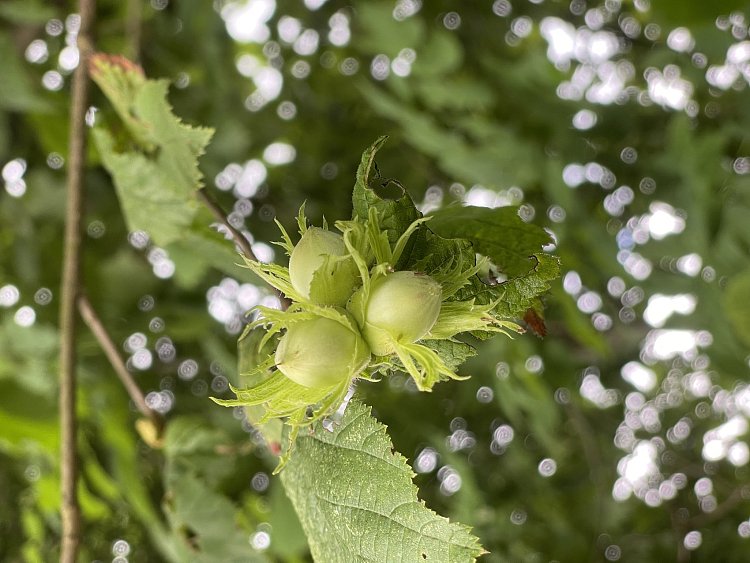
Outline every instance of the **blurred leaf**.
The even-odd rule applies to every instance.
[[[453,119],[455,123],[446,124],[442,122],[443,115],[422,110],[369,83],[363,82],[358,85],[363,95],[376,113],[397,123],[405,141],[421,152],[432,157],[444,172],[459,181],[469,184],[475,183],[489,188],[496,189],[512,184],[532,184],[538,181],[542,171],[539,165],[542,155],[537,146],[504,123],[494,123],[482,116],[460,115]],[[456,89],[456,97],[461,97],[460,84]],[[447,87],[445,81],[440,86]]]
[[[180,530],[185,534],[184,540],[192,547],[190,561],[197,563],[206,563],[220,561],[228,563],[261,562],[268,561],[265,557],[254,552],[248,540],[251,530],[243,529],[238,525],[235,516],[236,509],[230,501],[210,488],[194,473],[183,473],[168,480],[168,499],[166,509],[173,529]]]
[[[51,105],[38,93],[38,89],[33,87],[24,67],[12,44],[10,37],[0,30],[0,58],[3,62],[3,78],[0,82],[0,109],[9,111],[24,112],[39,112],[51,109]],[[2,10],[5,5],[0,3],[0,16],[2,16]]]
[[[0,448],[6,449],[12,452],[18,451],[27,445],[29,441],[51,452],[56,450],[59,446],[58,426],[54,404],[49,399],[31,392],[14,381],[0,380],[0,427],[2,431],[0,435]]]
[[[26,25],[43,24],[55,16],[56,12],[52,7],[38,0],[5,0],[0,6],[0,18],[5,19],[14,24]]]
[[[443,82],[446,75],[456,70],[460,67],[463,57],[463,50],[460,42],[455,35],[447,31],[433,29],[424,45],[419,51],[419,55],[413,67],[413,74],[417,77],[434,76]],[[424,92],[428,95],[443,96],[437,92]]]
[[[199,418],[180,417],[171,420],[166,432],[164,450],[167,457],[171,462],[172,477],[176,474],[188,469],[204,476],[211,485],[221,481],[232,469],[221,456],[217,455],[217,447],[222,443],[227,442],[227,438],[222,430],[206,425],[205,421]]]
[[[191,127],[183,124],[173,113],[167,101],[167,81],[145,79],[140,69],[125,59],[100,56],[93,61],[92,77],[107,95],[139,146],[139,151],[119,150],[114,137],[106,129],[98,128],[92,131],[104,165],[113,177],[128,225],[129,230],[145,230],[158,245],[164,246],[183,237],[193,221],[197,208],[193,192],[200,187],[202,178],[197,163],[213,133],[210,129]]]
[[[162,514],[152,500],[150,489],[143,473],[143,458],[138,454],[139,442],[132,426],[132,414],[127,403],[121,399],[122,390],[119,381],[107,382],[111,392],[101,395],[107,398],[100,409],[93,410],[93,421],[98,424],[101,440],[108,448],[108,464],[111,477],[116,483],[132,514],[144,527],[157,551],[159,559],[176,563],[186,561],[189,552],[179,539],[170,533]]]
[[[729,321],[739,337],[745,345],[750,346],[750,268],[732,277],[727,284],[724,294],[724,304],[725,312]]]
[[[712,24],[719,13],[727,15],[733,12],[747,7],[745,0],[723,0],[719,5],[707,2],[684,2],[680,0],[659,0],[650,3],[650,12],[656,20],[672,27],[685,26],[707,26]]]
[[[287,496],[280,481],[275,479],[271,485],[270,500],[269,498],[270,510],[269,524],[272,528],[272,544],[271,548],[274,554],[281,557],[283,561],[288,561],[296,556],[300,557],[308,552],[307,539],[291,502]]]
[[[417,489],[411,480],[414,475],[403,457],[394,452],[384,426],[371,417],[369,408],[355,401],[350,403],[342,420],[329,432],[318,423],[310,434],[302,433],[297,440],[297,451],[281,475],[283,484],[297,511],[308,538],[313,556],[318,561],[347,563],[358,560],[381,561],[436,561],[449,562],[472,561],[483,552],[477,540],[465,526],[448,521],[426,508],[416,497]]]
[[[143,296],[151,293],[157,288],[158,282],[153,275],[148,263],[131,248],[120,248],[99,261],[89,279],[92,287],[91,293],[92,299],[96,303],[101,303],[100,314],[117,314],[121,311],[127,310]]]
[[[15,323],[10,317],[6,317],[0,325],[0,381],[7,379],[32,393],[51,399],[56,397],[56,381],[50,377],[50,366],[56,358],[58,347],[58,336],[56,330],[51,326],[37,323],[29,327],[22,327]]]
[[[357,31],[362,34],[358,42],[359,48],[372,53],[380,53],[384,49],[386,55],[392,58],[396,57],[402,49],[407,47],[414,48],[418,46],[424,33],[424,27],[422,21],[416,18],[406,18],[401,21],[396,21],[393,16],[394,9],[392,5],[387,3],[367,2],[358,2],[357,9],[359,16],[356,21],[362,27]]]
[[[435,112],[458,110],[478,111],[490,108],[495,98],[495,94],[491,88],[483,82],[462,77],[451,81],[447,88],[442,76],[433,80],[426,79],[413,85],[419,93],[420,97]],[[486,127],[488,126],[485,119],[480,118]]]
[[[182,233],[183,238],[174,242],[167,246],[170,258],[175,264],[175,280],[182,286],[186,288],[194,288],[202,279],[207,269],[212,268],[220,271],[238,280],[247,279],[253,276],[242,264],[242,259],[239,253],[234,251],[234,243],[227,240],[221,235],[207,226],[192,225],[191,230]]]
[[[179,531],[183,536],[183,540],[193,553],[191,561],[202,562],[219,561],[236,562],[265,562],[267,558],[255,552],[248,540],[252,530],[245,527],[237,515],[239,509],[216,488],[223,478],[234,470],[226,456],[219,455],[217,448],[225,439],[220,430],[206,426],[205,421],[198,419],[178,418],[171,420],[166,433],[164,450],[168,461],[165,474],[166,496],[166,510],[173,530]]]

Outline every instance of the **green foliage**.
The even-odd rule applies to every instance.
[[[13,23],[22,25],[35,24],[45,24],[50,18],[54,17],[55,13],[50,7],[37,0],[26,1],[24,0],[9,0],[0,5],[0,18],[4,18]]]
[[[364,221],[368,219],[371,208],[375,210],[380,219],[380,226],[387,234],[389,244],[394,245],[411,224],[420,217],[410,196],[397,181],[381,178],[375,162],[376,153],[384,145],[388,138],[382,135],[368,149],[364,151],[356,174],[356,180],[352,194],[352,199],[354,215]],[[381,195],[378,191],[385,192]]]
[[[201,420],[175,419],[171,423],[165,438],[165,451],[167,466],[165,471],[166,501],[166,512],[172,529],[183,536],[182,557],[189,557],[193,561],[240,561],[263,562],[269,560],[263,556],[254,554],[248,549],[248,538],[253,531],[248,521],[242,517],[242,510],[237,507],[224,495],[215,489],[216,484],[232,472],[232,454],[217,455],[217,448],[227,437],[215,429],[207,429]]]
[[[128,225],[131,230],[146,230],[158,245],[166,245],[185,236],[193,221],[197,208],[193,193],[202,185],[196,158],[202,155],[213,133],[211,129],[195,128],[183,124],[174,115],[166,99],[168,83],[164,81],[147,80],[140,69],[121,59],[108,59],[101,56],[94,59],[92,77],[107,95],[139,150],[118,150],[115,138],[104,128],[95,129],[95,139],[104,164],[113,177]]]
[[[6,79],[0,81],[0,109],[7,111],[23,111],[27,112],[40,111],[49,111],[51,108],[49,104],[37,91],[31,84],[29,78],[25,73],[20,61],[15,57],[13,46],[9,38],[5,36],[0,36],[0,58],[5,61],[4,68]],[[0,4],[0,10],[10,11],[12,5]]]
[[[298,437],[298,451],[282,474],[282,481],[301,519],[314,558],[319,561],[341,562],[362,561],[430,561],[453,562],[473,561],[483,552],[477,539],[462,525],[450,522],[429,510],[416,497],[417,490],[411,480],[414,475],[403,457],[392,451],[393,446],[384,426],[371,417],[369,408],[354,401],[347,408],[343,417],[329,431],[320,424]]]
[[[79,338],[80,491],[84,517],[82,560],[109,560],[119,539],[129,543],[129,562],[252,559],[298,563],[310,560],[307,541],[281,479],[271,477],[283,439],[281,419],[263,421],[264,405],[219,410],[207,396],[230,399],[227,380],[240,390],[266,380],[269,370],[254,371],[278,346],[261,328],[242,332],[245,308],[279,303],[257,275],[236,265],[241,259],[193,196],[201,181],[276,273],[283,272],[285,256],[263,245],[279,238],[274,216],[291,232],[300,201],[313,224],[340,217],[368,221],[370,205],[382,211],[379,256],[390,263],[403,230],[427,215],[401,247],[397,269],[440,273],[441,267],[475,264],[476,251],[495,220],[516,222],[519,205],[528,228],[561,262],[533,247],[515,255],[503,237],[493,241],[519,270],[511,276],[496,257],[456,294],[445,321],[467,312],[455,303],[471,299],[500,318],[547,329],[546,337],[487,338],[492,333],[473,330],[459,340],[425,339],[419,342],[465,381],[435,385],[431,393],[419,393],[398,356],[372,365],[371,381],[358,379],[355,398],[373,407],[358,423],[389,430],[376,438],[409,458],[419,499],[436,512],[468,525],[486,551],[483,561],[745,561],[748,503],[742,493],[749,471],[741,456],[747,433],[721,441],[726,457],[707,460],[703,446],[747,421],[747,277],[750,242],[749,108],[744,64],[747,18],[742,2],[588,2],[583,13],[568,2],[511,2],[463,3],[356,0],[352,3],[276,3],[275,12],[255,29],[263,41],[231,38],[243,1],[97,2],[96,49],[137,59],[148,76],[170,78],[170,92],[131,65],[108,93],[91,88],[94,121],[89,144],[84,242],[85,289],[148,400],[166,412],[168,449],[152,450],[138,437],[136,412],[90,333],[82,325]],[[6,0],[0,5],[0,320],[0,560],[49,561],[59,558],[59,425],[57,421],[57,311],[73,49],[77,20],[66,3]],[[176,174],[170,208],[159,205],[163,185],[131,187],[158,214],[146,217],[103,169],[95,137],[108,134],[112,159],[126,155]],[[366,478],[313,473],[302,451],[330,451],[328,429],[300,432],[300,447],[289,463],[321,486],[349,481],[366,491]],[[552,51],[549,31],[574,35],[576,51],[561,55]],[[174,115],[216,130],[197,167],[197,149],[208,133],[189,131]],[[387,151],[377,142],[363,161],[352,201],[352,179],[364,145],[387,133]],[[132,109],[144,84],[138,104],[167,127],[151,132]],[[152,237],[145,247],[127,242],[134,216]],[[623,377],[637,363],[652,373],[654,387]],[[164,255],[174,264],[171,280],[155,276],[153,261]],[[272,157],[278,142],[295,148],[285,165]],[[685,549],[686,534],[698,531],[703,542],[693,550]],[[664,303],[694,304],[664,318]],[[634,479],[634,468],[653,468],[647,480]],[[432,329],[444,337],[455,327],[443,321]],[[709,496],[695,494],[703,478],[712,484]],[[297,22],[306,35],[298,42],[289,35]],[[178,156],[165,162],[157,140]],[[315,33],[315,53],[300,49]],[[620,89],[617,99],[602,101],[601,94]],[[663,235],[671,220],[684,230]],[[399,461],[404,487],[412,477]],[[324,425],[338,432],[336,413]],[[183,143],[162,138],[171,129]],[[361,518],[369,531],[378,518]]]
[[[540,228],[522,222],[516,213],[490,213],[480,208],[462,209],[462,228],[444,218],[440,224],[443,233],[461,233],[465,238],[442,238],[427,228],[414,203],[396,180],[374,185],[375,154],[387,138],[381,137],[363,153],[353,192],[354,219],[335,223],[343,236],[307,224],[303,206],[297,215],[301,238],[296,246],[281,225],[283,241],[276,243],[290,254],[290,268],[246,258],[249,268],[292,301],[286,311],[257,307],[258,318],[249,325],[250,329],[264,328],[267,332],[255,348],[262,348],[267,340],[283,333],[274,352],[260,357],[245,375],[254,383],[243,389],[232,387],[237,399],[215,401],[222,406],[251,408],[252,418],[262,425],[282,417],[290,427],[277,472],[289,461],[300,429],[331,415],[342,404],[353,380],[388,373],[388,368],[407,371],[420,391],[431,391],[436,382],[460,378],[454,371],[473,349],[456,338],[469,334],[485,338],[495,333],[522,330],[510,319],[532,305],[549,287],[548,282],[559,274],[558,260],[544,255],[532,256],[538,265],[529,271],[508,260],[538,250],[550,237]],[[486,286],[476,276],[488,258],[475,259],[475,251],[485,251],[517,275],[509,279],[506,286]],[[392,184],[399,190],[393,198],[377,191]],[[418,271],[392,271],[405,262],[414,264]],[[506,312],[506,321],[494,314],[500,309]],[[348,313],[337,307],[325,306],[346,303]],[[342,271],[335,266],[343,264],[354,266]],[[422,339],[432,340],[432,345],[421,344]],[[324,356],[318,351],[330,349]],[[480,292],[484,299],[477,303]]]
[[[732,327],[736,332],[739,338],[746,346],[750,346],[750,302],[747,298],[750,294],[750,270],[746,270],[730,279],[724,295],[724,305],[727,317]]]
[[[226,244],[207,228],[205,213],[200,215],[195,193],[202,185],[202,175],[198,167],[198,158],[203,154],[213,134],[213,130],[184,124],[173,113],[167,99],[168,81],[146,79],[141,69],[126,59],[101,55],[94,59],[92,76],[115,108],[127,131],[123,138],[116,137],[112,129],[95,128],[93,134],[103,165],[112,176],[128,227],[132,231],[145,231],[157,245],[166,246],[179,266],[177,280],[188,288],[199,283],[209,267],[217,268],[237,276],[237,257]]]
[[[552,243],[551,236],[540,227],[526,223],[519,217],[517,208],[511,207],[494,208],[460,207],[447,207],[432,213],[429,228],[443,238],[463,238],[471,242],[475,251],[488,257],[501,271],[511,277],[527,274],[534,266],[535,259],[529,257],[539,252],[540,247]]]

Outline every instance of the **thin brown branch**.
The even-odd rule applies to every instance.
[[[80,289],[81,233],[84,197],[84,180],[86,149],[86,129],[85,118],[87,110],[89,85],[88,60],[92,52],[91,30],[95,12],[95,0],[79,0],[80,25],[78,37],[79,64],[73,76],[70,113],[69,148],[66,193],[66,208],[60,312],[60,409],[61,443],[61,505],[62,539],[60,559],[61,563],[76,563],[81,536],[81,515],[77,495],[78,466],[76,396],[77,385],[76,378],[76,302]]]
[[[95,337],[105,355],[139,412],[153,423],[158,432],[162,430],[164,422],[162,416],[157,412],[148,407],[143,393],[126,366],[116,346],[86,295],[81,293],[78,298],[78,308],[82,318]]]
[[[257,262],[258,261],[253,252],[250,243],[240,231],[231,225],[226,214],[219,204],[212,198],[204,187],[196,191],[198,196],[218,221],[227,228],[236,244],[239,247],[246,258]],[[289,306],[291,302],[282,292],[275,288],[273,288],[280,302],[282,309],[286,310]]]
[[[217,202],[212,198],[205,188],[197,189],[197,195],[213,215],[218,222],[225,226],[233,238],[236,244],[241,250],[245,257],[251,260],[257,261],[250,244],[246,237],[228,221],[227,215]]]

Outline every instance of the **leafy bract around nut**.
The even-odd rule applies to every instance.
[[[357,267],[347,252],[342,235],[317,227],[309,227],[291,253],[289,264],[289,274],[292,285],[301,295],[317,304],[343,306],[360,283]]]
[[[246,259],[247,266],[292,302],[286,311],[257,306],[257,319],[248,327],[266,331],[257,349],[278,339],[278,345],[248,374],[249,388],[234,389],[237,399],[216,401],[225,406],[260,406],[265,410],[258,423],[281,417],[289,427],[288,440],[277,471],[288,461],[298,429],[337,412],[356,378],[370,379],[396,371],[407,371],[420,391],[430,391],[438,381],[464,378],[455,373],[462,362],[474,352],[470,344],[459,339],[467,335],[484,339],[496,333],[523,332],[512,319],[521,316],[549,287],[549,281],[560,273],[556,258],[541,253],[539,242],[548,239],[542,228],[514,219],[513,211],[494,212],[475,210],[481,221],[474,223],[472,208],[461,208],[462,222],[451,221],[447,211],[436,217],[440,233],[430,230],[430,217],[422,217],[403,187],[397,200],[382,199],[377,188],[393,180],[380,181],[373,156],[384,141],[382,137],[363,154],[353,193],[354,218],[334,223],[339,233],[307,225],[303,206],[297,218],[301,240],[295,245],[281,225],[282,246],[290,256],[290,268]],[[489,259],[508,272],[507,282],[485,285],[477,275]],[[489,258],[476,254],[481,245]]]
[[[293,303],[286,311],[260,306],[256,308],[259,317],[249,325],[247,330],[263,327],[267,333],[258,345],[259,350],[278,333],[283,333],[275,352],[267,355],[255,369],[243,375],[254,382],[251,387],[244,389],[231,388],[238,398],[230,400],[212,399],[222,406],[247,406],[263,405],[266,413],[255,422],[262,424],[276,418],[283,418],[290,428],[277,471],[281,469],[288,459],[300,427],[309,425],[334,412],[343,401],[353,380],[369,364],[370,352],[360,335],[357,325],[342,308],[316,306],[311,303]]]
[[[275,363],[277,368],[291,380],[306,387],[317,388],[331,387],[344,381],[350,380],[361,372],[369,363],[370,353],[368,346],[357,331],[339,322],[323,317],[319,317],[292,324],[280,340],[275,353]]]

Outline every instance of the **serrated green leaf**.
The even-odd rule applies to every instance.
[[[397,181],[380,178],[376,172],[375,161],[375,155],[388,138],[384,136],[378,139],[364,152],[356,174],[356,180],[352,196],[354,215],[364,221],[368,220],[370,208],[374,208],[378,212],[381,229],[386,232],[391,246],[395,246],[399,238],[420,215],[409,195]],[[407,245],[404,255],[408,256],[410,247],[414,242],[412,238]]]
[[[99,56],[94,60],[92,76],[113,105],[139,150],[122,150],[108,131],[100,128],[93,131],[95,141],[105,167],[112,176],[130,230],[146,230],[157,245],[164,246],[181,239],[192,223],[198,207],[193,195],[196,189],[201,187],[202,176],[197,163],[213,133],[210,129],[190,127],[182,123],[174,114],[166,98],[168,86],[167,81],[146,79],[139,68],[125,59]]]
[[[114,140],[105,129],[93,130],[93,136],[105,167],[112,176],[128,226],[131,231],[140,230],[146,231],[157,244],[164,246],[178,240],[190,226],[197,208],[195,203],[188,198],[195,186],[185,189],[150,157],[137,152],[116,152]]]
[[[557,257],[541,253],[533,255],[537,265],[526,275],[514,278],[498,286],[504,290],[501,301],[495,311],[498,315],[508,318],[515,318],[521,315],[528,309],[535,306],[535,299],[549,290],[551,281],[559,277],[560,273],[560,262]]]
[[[477,252],[489,257],[502,271],[510,277],[526,274],[535,266],[535,261],[529,257],[541,251],[543,246],[552,242],[550,235],[542,228],[536,225],[524,222],[518,215],[516,207],[487,208],[470,206],[463,207],[448,207],[435,211],[429,224],[430,229],[444,238],[462,238],[470,241]]]
[[[462,258],[468,263],[474,263],[476,251],[468,240],[452,238],[444,238],[432,232],[428,224],[424,234],[415,245],[407,265],[408,269],[430,274],[444,267],[446,263]]]
[[[439,340],[425,340],[421,342],[423,344],[436,352],[440,358],[451,370],[456,371],[467,359],[476,355],[477,353],[476,349],[472,346],[463,342],[444,339]]]
[[[414,474],[401,455],[392,451],[393,446],[386,432],[386,427],[371,416],[369,407],[353,401],[340,421],[330,433],[317,423],[310,433],[302,432],[297,439],[297,451],[281,475],[284,486],[295,507],[307,536],[314,560],[329,563],[412,561],[425,561],[451,563],[473,561],[484,552],[476,539],[464,525],[451,522],[428,509],[417,499],[417,488],[412,481]]]
[[[91,77],[103,92],[134,139],[141,145],[148,145],[147,136],[148,124],[141,122],[138,116],[131,112],[131,108],[138,93],[146,82],[146,78],[141,68],[124,57],[96,54],[91,62]]]

